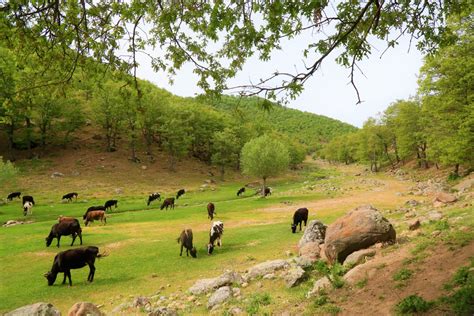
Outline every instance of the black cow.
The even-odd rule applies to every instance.
[[[55,256],[51,270],[44,275],[48,281],[48,285],[51,286],[55,283],[58,273],[64,273],[63,285],[66,281],[66,277],[68,277],[70,286],[72,286],[72,282],[70,270],[73,269],[78,269],[88,265],[90,270],[87,280],[93,282],[95,271],[96,270],[94,265],[96,257],[97,258],[105,257],[105,254],[99,254],[99,250],[98,247],[92,246],[87,247],[72,249],[60,252]]]
[[[7,200],[12,201],[14,197],[15,198],[20,198],[21,194],[21,192],[13,192],[11,193],[7,196]]]
[[[185,189],[181,189],[177,192],[176,199],[180,199],[178,198],[185,194]]]
[[[159,193],[155,192],[155,193],[150,194],[148,198],[147,205],[148,206],[149,206],[151,202],[155,200],[159,200],[160,202],[161,198],[161,195]]]
[[[69,221],[62,221],[58,223],[53,225],[49,234],[46,238],[46,245],[48,248],[51,244],[53,239],[57,237],[57,247],[61,246],[60,245],[60,240],[61,236],[65,236],[72,235],[72,240],[71,247],[74,243],[76,237],[80,237],[80,243],[82,246],[82,230],[79,221],[76,219]]]
[[[212,203],[208,203],[207,208],[208,214],[208,218],[210,218],[210,220],[213,220],[214,215],[216,214],[215,209],[215,205]]]
[[[116,209],[118,206],[118,200],[110,200],[106,201],[104,205],[106,211],[108,208],[111,212],[112,206],[115,206]]]
[[[171,209],[174,209],[175,204],[173,203],[175,203],[175,199],[173,198],[168,198],[164,200],[160,208],[160,210],[163,210],[164,208],[168,209],[168,207],[171,207]]]
[[[31,202],[34,206],[35,204],[34,200],[32,196],[31,196],[26,195],[22,197],[22,201],[23,205],[27,202]]]
[[[77,199],[78,193],[74,192],[70,193],[63,195],[62,200],[66,199],[70,202],[74,198],[75,198],[77,202]]]
[[[237,193],[237,196],[239,196],[245,192],[245,187],[243,187],[239,189]]]
[[[301,232],[302,228],[302,223],[303,221],[305,226],[306,226],[308,218],[308,214],[309,212],[307,208],[300,208],[296,210],[293,216],[293,223],[291,226],[292,233],[296,233],[296,229],[299,223],[300,230]]]

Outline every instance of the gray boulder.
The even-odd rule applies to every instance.
[[[286,283],[286,287],[289,288],[293,287],[299,284],[305,277],[305,272],[302,268],[297,266],[292,268],[288,270],[284,277],[285,283]]]
[[[374,256],[377,252],[373,249],[365,249],[354,252],[347,257],[344,262],[344,266],[352,266],[360,264],[364,262],[369,258]]]
[[[320,291],[330,286],[331,284],[330,280],[326,277],[324,277],[322,278],[317,280],[314,284],[312,289],[307,293],[307,297],[311,297],[316,295],[319,294]]]
[[[311,220],[308,224],[305,230],[303,235],[298,244],[299,248],[303,247],[306,243],[311,242],[317,242],[322,243],[324,242],[326,230],[327,226],[322,223],[321,221],[315,220]]]
[[[228,271],[216,278],[202,279],[195,282],[194,285],[187,290],[194,295],[198,295],[212,291],[214,289],[221,287],[225,285],[236,284],[242,284],[243,280],[242,276],[238,273],[233,271]]]
[[[443,192],[438,192],[435,197],[434,202],[439,201],[437,202],[448,203],[452,203],[457,201],[457,199],[455,195],[449,193]]]
[[[248,280],[274,272],[278,270],[288,268],[289,264],[286,260],[278,259],[277,260],[267,261],[256,265],[248,269],[246,274],[244,275],[244,279]]]
[[[97,306],[92,303],[88,302],[80,302],[76,303],[70,308],[68,312],[68,316],[101,316],[105,314],[101,312]]]
[[[359,207],[351,211],[344,216],[338,219],[327,228],[325,242],[325,253],[329,261],[333,263],[337,261],[341,263],[352,253],[358,250],[367,248],[379,242],[388,242],[393,243],[396,239],[396,233],[392,224],[376,209],[369,205]]]
[[[217,305],[221,304],[227,300],[232,297],[232,290],[230,286],[225,286],[220,288],[213,293],[209,299],[207,304],[207,308],[210,309]]]
[[[164,307],[159,307],[157,308],[156,308],[151,312],[147,315],[150,316],[177,316],[178,314],[175,309]]]
[[[37,303],[21,307],[5,314],[5,316],[27,316],[25,315],[32,316],[60,316],[61,314],[59,310],[51,304],[49,303],[40,302],[38,303]]]

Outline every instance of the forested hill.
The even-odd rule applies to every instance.
[[[257,97],[252,97],[244,98],[228,96],[224,96],[217,101],[207,101],[215,108],[226,112],[243,120],[250,121],[267,126],[300,141],[308,146],[311,151],[320,147],[322,143],[326,143],[336,137],[342,135],[354,132],[358,129],[349,124],[324,116],[289,108]]]

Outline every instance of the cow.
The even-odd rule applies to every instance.
[[[148,197],[147,206],[149,206],[151,202],[155,200],[159,200],[160,201],[161,199],[161,195],[159,193],[155,192],[153,193],[151,193]]]
[[[176,199],[180,199],[178,198],[185,194],[185,189],[181,189],[177,192],[176,197]]]
[[[84,214],[83,219],[85,220],[84,224],[86,225],[84,226],[88,226],[89,222],[93,222],[95,220],[100,220],[105,226],[106,222],[106,215],[104,210],[92,210],[94,211],[89,211]]]
[[[210,240],[207,246],[208,250],[208,255],[211,255],[214,249],[214,244],[217,240],[217,244],[220,248],[222,244],[222,237],[224,230],[224,226],[223,222],[219,221],[215,221],[214,223],[213,221],[210,231]]]
[[[99,254],[99,247],[91,246],[73,249],[60,252],[55,256],[51,270],[44,274],[44,275],[48,281],[48,286],[51,286],[55,283],[58,273],[64,273],[63,285],[66,281],[66,276],[69,280],[69,285],[72,286],[71,269],[78,269],[88,265],[90,270],[87,280],[93,282],[95,271],[96,270],[94,265],[96,257],[97,258],[105,257],[105,254]]]
[[[163,202],[160,208],[160,210],[163,210],[164,208],[168,209],[168,207],[171,207],[171,209],[174,209],[175,204],[173,203],[175,203],[175,199],[171,197],[172,198],[166,198]]]
[[[31,196],[25,195],[27,196],[23,196],[22,199],[23,206],[26,202],[31,202],[34,206],[35,204],[33,197]]]
[[[308,218],[308,214],[309,212],[307,208],[300,208],[296,210],[293,216],[293,223],[291,226],[292,233],[296,233],[296,229],[299,223],[300,232],[302,229],[302,223],[303,221],[305,226],[306,226]]]
[[[24,202],[23,209],[23,215],[26,216],[27,214],[32,215],[32,211],[33,203],[29,201],[25,203]]]
[[[15,198],[20,198],[21,196],[21,192],[14,192],[10,193],[7,197],[7,200],[10,201],[11,201]]]
[[[208,203],[207,208],[208,214],[208,218],[210,218],[210,220],[213,220],[214,215],[216,214],[215,209],[215,205],[212,203]]]
[[[190,253],[193,258],[197,258],[197,251],[195,247],[193,245],[193,234],[191,229],[186,229],[181,232],[181,233],[179,237],[177,238],[177,242],[181,244],[180,252],[180,256],[182,256],[183,248],[183,247],[186,248],[186,255],[189,256],[188,252],[189,253]]]
[[[82,230],[79,223],[78,219],[74,219],[69,221],[61,221],[58,223],[53,225],[49,234],[46,238],[46,245],[48,248],[51,244],[53,239],[57,237],[57,247],[60,247],[60,240],[61,236],[66,236],[71,235],[72,239],[71,247],[74,244],[76,237],[80,237],[80,243],[82,246]]]
[[[240,188],[237,192],[237,196],[238,196],[242,195],[245,191],[246,190],[245,187]]]
[[[118,206],[118,201],[116,200],[109,200],[107,201],[106,201],[104,205],[106,211],[108,208],[111,212],[112,209],[112,206],[115,206],[116,209]]]
[[[75,198],[77,202],[77,198],[78,194],[79,193],[73,192],[71,193],[70,193],[63,195],[62,200],[66,200],[65,199],[69,202],[71,202],[73,198]]]

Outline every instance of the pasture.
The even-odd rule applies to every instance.
[[[334,169],[322,169],[311,162],[303,169],[270,182],[274,190],[269,198],[263,199],[253,194],[254,190],[248,189],[243,197],[237,197],[236,193],[242,182],[230,181],[216,184],[214,191],[207,189],[202,192],[196,187],[187,186],[185,178],[182,183],[188,192],[177,201],[175,210],[159,211],[160,202],[155,201],[147,208],[145,195],[117,196],[119,207],[108,213],[107,226],[94,221],[88,228],[83,225],[82,216],[89,206],[103,204],[108,198],[89,198],[80,192],[77,203],[61,203],[60,198],[65,192],[57,190],[48,194],[33,194],[37,203],[30,218],[35,223],[0,228],[0,277],[1,281],[0,294],[2,301],[0,312],[5,312],[20,306],[41,301],[50,302],[65,312],[77,301],[88,301],[104,305],[103,310],[109,311],[122,302],[138,295],[168,294],[178,290],[185,290],[198,279],[216,276],[227,269],[242,270],[261,261],[285,257],[286,250],[296,252],[296,244],[302,233],[292,234],[290,228],[292,214],[297,207],[306,206],[310,209],[309,220],[317,218],[328,224],[352,207],[360,204],[358,191],[367,191],[368,185],[363,190],[352,186],[355,180],[352,173]],[[84,244],[98,246],[101,252],[105,251],[110,255],[96,261],[96,272],[94,282],[90,284],[86,281],[89,268],[72,270],[72,287],[61,285],[62,273],[58,277],[54,286],[48,286],[43,274],[50,269],[55,255],[59,251],[70,249],[71,238],[67,236],[61,238],[61,247],[46,247],[45,239],[59,215],[73,216],[81,220]],[[212,201],[216,206],[216,219],[224,222],[223,248],[216,248],[212,257],[206,254],[210,222],[207,218],[206,204]],[[194,243],[198,251],[198,259],[179,257],[179,246],[176,240],[182,230],[188,227],[194,231]],[[0,206],[0,222],[23,218],[19,200]],[[396,186],[385,192],[377,192],[372,202],[378,207],[389,207],[401,202],[395,197]],[[343,193],[324,189],[331,186],[348,187]],[[286,295],[300,295],[299,289],[285,290]],[[175,191],[170,190],[161,192],[163,197],[173,196]],[[320,202],[322,207],[318,209],[313,208]],[[41,193],[41,187],[31,188]],[[78,239],[73,247],[79,247]],[[379,195],[380,204],[376,204]]]

